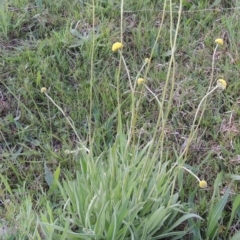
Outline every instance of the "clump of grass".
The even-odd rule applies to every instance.
[[[63,234],[67,238],[92,238],[117,239],[124,238],[145,239],[149,237],[154,237],[158,239],[163,239],[167,237],[176,236],[180,238],[188,232],[188,228],[183,231],[174,231],[177,227],[189,218],[195,217],[198,218],[197,214],[184,213],[183,205],[178,202],[178,193],[171,195],[171,190],[174,177],[172,170],[168,170],[170,162],[166,161],[163,163],[154,158],[148,158],[146,153],[151,145],[151,141],[143,150],[127,148],[127,140],[124,134],[119,133],[117,140],[111,148],[105,153],[100,156],[93,158],[85,154],[81,158],[82,170],[78,172],[75,180],[67,180],[58,185],[65,203],[63,207],[62,215],[58,218],[58,224],[53,223],[57,220],[48,221],[46,215],[42,215],[40,220],[43,231],[46,236],[50,236],[54,239]],[[161,171],[157,171],[160,167]]]

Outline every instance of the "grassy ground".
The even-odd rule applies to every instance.
[[[179,17],[179,1],[167,1],[164,10],[164,1],[125,1],[121,10],[121,1],[58,1],[40,0],[30,3],[26,0],[10,1],[4,0],[0,7],[0,150],[1,157],[0,222],[3,239],[183,239],[239,239],[240,196],[239,191],[240,136],[239,81],[240,58],[238,53],[240,33],[238,20],[240,3],[236,1],[183,1],[180,22]],[[209,90],[214,88],[218,78],[224,78],[228,84],[226,90],[215,89],[198,110],[199,103],[208,92],[211,79],[213,83]],[[111,51],[112,43],[122,41],[124,45],[121,53]],[[204,189],[199,188],[197,179],[191,173],[207,181],[208,187]],[[215,38],[224,38],[224,44],[217,47],[214,57]],[[145,84],[133,86],[139,77],[145,78]],[[195,126],[196,130],[191,141],[187,141]],[[173,48],[175,33],[177,37],[175,52]],[[42,86],[47,88],[47,94],[41,93]],[[64,116],[56,106],[63,108]],[[151,56],[150,64],[144,61]],[[55,101],[56,107],[47,95]],[[193,124],[195,115],[198,120]],[[74,123],[73,129],[68,122]],[[90,149],[89,154],[83,147]]]

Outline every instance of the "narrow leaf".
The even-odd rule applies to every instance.
[[[191,218],[197,218],[203,220],[199,215],[191,213],[190,213],[188,214],[187,214],[183,216],[179,219],[169,228],[168,229],[167,231],[171,231],[172,230],[178,226],[186,220],[190,219]]]
[[[60,168],[60,164],[54,172],[54,181],[57,183],[59,179],[61,169]]]
[[[230,178],[234,180],[238,180],[239,182],[240,178],[240,175],[232,174],[231,173]]]
[[[237,212],[238,207],[239,209],[240,203],[240,195],[239,195],[236,197],[235,198],[233,202],[233,205],[231,213],[231,215],[227,228],[227,230],[231,228],[230,227],[232,223],[233,219],[235,216]]]
[[[39,86],[41,82],[41,73],[38,69],[36,81],[36,85]]]
[[[213,239],[215,234],[217,230],[217,228],[218,222],[222,215],[222,212],[227,202],[230,190],[230,187],[228,187],[228,188],[224,195],[217,205],[216,205],[211,212],[210,208],[210,211],[208,222],[207,235],[210,239]]]
[[[47,166],[45,161],[44,166],[45,175],[44,173],[45,179],[49,187],[51,187],[53,183],[53,178],[54,180],[53,175],[49,168]]]

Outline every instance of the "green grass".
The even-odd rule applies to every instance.
[[[108,0],[84,1],[59,1],[39,0],[32,3],[25,0],[5,1],[0,5],[0,159],[0,201],[0,236],[4,239],[207,239],[238,239],[240,210],[239,179],[240,131],[239,114],[239,56],[238,52],[239,38],[239,1],[182,1],[182,11],[179,20],[180,1],[132,1],[119,2]],[[224,78],[228,84],[226,90],[216,89],[198,109],[199,104],[207,93],[211,77],[213,82],[211,89],[215,87],[218,78]],[[183,168],[188,169],[201,180],[205,179],[209,185],[206,189],[199,188],[197,179]],[[217,48],[212,69],[215,38],[224,38],[224,45]],[[112,43],[122,41],[124,46],[121,52],[111,52]],[[137,86],[136,81],[140,76],[146,80],[144,84]],[[47,88],[47,94],[41,93],[42,86]],[[143,61],[150,56],[151,60],[149,65]],[[191,129],[196,130],[190,141]],[[52,98],[54,105],[47,95]],[[62,109],[64,116],[58,108]]]

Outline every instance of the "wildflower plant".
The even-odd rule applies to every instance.
[[[164,160],[163,155],[163,149],[161,145],[161,141],[157,141],[157,148],[153,151],[157,135],[156,130],[153,138],[144,148],[140,150],[139,143],[135,142],[135,130],[137,119],[137,112],[141,102],[141,98],[136,98],[136,89],[138,85],[144,86],[141,91],[145,89],[154,95],[159,107],[160,111],[156,129],[161,125],[164,129],[170,108],[171,102],[170,100],[167,113],[163,114],[163,103],[166,97],[167,87],[165,87],[162,101],[158,99],[155,93],[147,86],[146,81],[152,54],[149,58],[144,59],[142,66],[136,75],[135,80],[133,81],[126,63],[124,56],[124,50],[122,41],[112,44],[112,52],[119,52],[120,58],[117,76],[118,122],[117,139],[111,148],[95,160],[92,153],[83,144],[82,140],[78,137],[79,142],[85,151],[81,151],[82,159],[81,161],[82,171],[77,173],[77,178],[73,181],[65,180],[59,187],[61,193],[64,198],[66,212],[63,218],[65,219],[71,217],[70,222],[74,225],[82,226],[83,230],[77,234],[71,231],[69,224],[64,227],[57,226],[52,222],[48,222],[46,217],[42,216],[41,221],[42,229],[46,236],[53,236],[56,229],[64,234],[69,238],[76,236],[82,238],[96,238],[119,239],[119,233],[122,239],[132,236],[138,236],[137,239],[146,239],[150,237],[154,237],[158,239],[174,236],[180,238],[186,234],[188,230],[175,232],[175,228],[188,219],[193,218],[201,219],[197,214],[184,212],[184,204],[178,203],[179,195],[173,191],[175,180],[175,168],[169,168],[170,164],[168,159]],[[127,75],[129,83],[131,102],[131,111],[129,133],[125,134],[122,126],[121,113],[120,90],[120,72],[122,62]],[[48,94],[45,88],[41,92],[60,110],[77,136],[77,132],[72,121]],[[177,35],[179,27],[182,3],[180,5],[178,23],[174,39],[171,35],[171,47],[175,50]],[[171,64],[169,64],[167,82],[172,81],[172,86],[174,83],[174,77],[170,79]],[[161,161],[157,160],[159,156],[158,149],[160,146],[160,153]],[[174,57],[172,54],[171,62],[174,66]],[[161,26],[156,41],[157,42],[160,36]],[[64,151],[69,154],[75,151]],[[173,93],[173,85],[171,91],[171,97]],[[163,134],[160,139],[164,140]],[[164,12],[166,7],[166,1],[164,7]],[[71,212],[71,216],[66,213]],[[174,221],[177,216],[178,220]]]
[[[124,50],[122,41],[112,44],[112,52],[118,52],[120,57],[118,71],[116,76],[117,80],[116,88],[118,104],[118,122],[117,137],[115,143],[105,154],[98,157],[98,162],[94,161],[93,154],[83,143],[78,135],[73,122],[47,93],[47,89],[43,87],[41,91],[62,113],[78,138],[81,148],[71,151],[66,149],[65,153],[69,154],[81,152],[83,159],[81,163],[83,171],[77,174],[77,178],[73,181],[64,181],[59,187],[61,193],[64,198],[66,211],[71,213],[71,222],[85,227],[83,231],[76,236],[81,237],[92,237],[112,239],[117,239],[117,235],[121,232],[122,238],[138,235],[138,239],[145,239],[150,236],[158,239],[173,236],[183,237],[188,231],[175,232],[174,229],[187,219],[202,219],[196,214],[183,212],[184,204],[179,203],[179,193],[175,193],[177,180],[181,182],[185,179],[178,178],[180,169],[187,171],[198,181],[199,188],[206,189],[208,185],[206,180],[201,179],[184,165],[189,147],[196,133],[202,117],[203,112],[199,118],[197,125],[196,124],[201,107],[205,110],[207,97],[218,89],[225,90],[228,83],[222,78],[217,80],[216,86],[212,88],[213,70],[210,78],[209,89],[200,102],[196,111],[187,143],[182,152],[178,155],[175,163],[170,167],[169,159],[164,160],[164,133],[172,103],[175,80],[175,64],[174,51],[172,51],[166,79],[161,99],[151,90],[146,81],[151,62],[152,52],[149,58],[145,58],[141,68],[137,73],[134,81],[133,81],[124,56]],[[138,109],[141,103],[144,90],[151,94],[158,104],[159,113],[153,137],[149,143],[141,150],[139,145],[135,138],[135,130],[138,117]],[[126,136],[123,130],[120,96],[120,78],[121,64],[123,64],[128,80],[131,99],[131,108],[130,125]],[[43,215],[41,221],[42,228],[45,235],[53,235],[56,229],[65,234],[70,238],[76,234],[70,230],[66,231],[71,226],[59,227],[49,222]],[[178,22],[176,27],[175,36],[170,30],[170,38],[171,48],[175,50],[182,8],[180,3]],[[217,38],[214,55],[219,45],[223,44],[222,40]],[[140,97],[136,98],[136,91],[138,85],[140,90]],[[156,41],[159,39],[162,26],[161,24]],[[172,220],[178,216],[178,221],[174,224]],[[162,129],[160,136],[157,135],[159,127]],[[161,227],[167,219],[168,226]],[[93,145],[90,135],[90,147]],[[167,92],[171,93],[167,100]],[[101,189],[108,192],[100,193]],[[171,17],[171,27],[174,21]],[[88,184],[86,179],[92,179]],[[134,228],[128,229],[134,223]],[[123,201],[118,201],[120,196]],[[212,66],[214,68],[214,56]]]
[[[201,18],[203,4],[196,5],[195,1],[155,1],[150,6],[147,1],[122,0],[106,9],[103,0],[84,5],[84,13],[73,29],[72,18],[79,15],[79,9],[74,2],[61,1],[54,5],[50,0],[37,2],[37,8],[30,12],[25,9],[23,1],[5,1],[1,9],[3,26],[0,32],[6,41],[1,42],[1,70],[0,113],[2,118],[0,134],[1,140],[1,188],[0,193],[1,217],[6,221],[10,219],[14,231],[4,239],[131,239],[135,240],[162,239],[230,239],[237,227],[240,197],[235,186],[228,183],[233,179],[239,181],[238,170],[228,157],[234,155],[239,147],[232,136],[230,150],[221,131],[217,131],[218,125],[209,125],[216,120],[207,113],[209,99],[213,100],[225,94],[231,79],[237,79],[229,64],[225,60],[224,76],[229,70],[228,78],[215,76],[221,65],[216,67],[217,57],[228,37],[213,39],[214,49],[209,51],[195,51],[192,63],[190,54],[201,29],[201,39],[206,39],[217,31],[215,18],[218,14],[205,9],[206,19]],[[223,121],[231,111],[231,125],[235,125],[233,110],[222,114],[222,110],[233,106],[233,99],[237,94],[236,90],[218,106],[219,101],[211,101]],[[237,32],[231,31],[232,24],[227,23],[238,16],[237,10],[236,15],[218,22],[231,33],[231,46],[222,58],[236,48]],[[203,75],[212,62],[212,67],[204,82],[194,82],[194,78],[199,74]],[[214,137],[214,146],[209,140],[200,136],[205,129],[212,128],[208,135]],[[236,174],[218,173],[219,163],[216,155],[221,157],[221,170],[232,169]],[[210,144],[199,153],[191,150],[199,143]],[[196,96],[201,96],[197,103],[191,92],[186,91],[185,84],[196,91]],[[221,145],[222,153],[212,155],[212,150],[215,145]],[[51,14],[37,14],[49,10],[55,13],[53,19]],[[32,17],[34,20],[34,31],[19,31],[25,29],[33,29]],[[121,7],[120,20],[118,11],[117,6]],[[212,20],[214,29],[208,29]],[[132,9],[136,14],[125,13]],[[238,232],[233,239],[240,239]],[[186,18],[188,23],[181,27]]]

